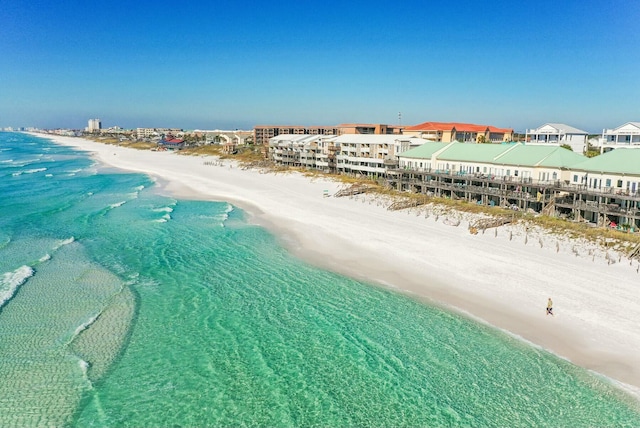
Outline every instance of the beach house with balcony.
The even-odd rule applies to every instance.
[[[571,171],[571,183],[582,185],[588,189],[597,190],[619,195],[634,196],[640,196],[640,150],[635,150],[629,147],[618,147],[618,149],[609,151],[601,155],[586,159],[582,162],[574,165]]]
[[[588,132],[584,131],[562,123],[547,123],[537,128],[526,130],[525,141],[531,144],[554,145],[569,145],[573,151],[581,154],[585,153],[587,148]]]
[[[640,147],[640,122],[628,122],[616,128],[603,130],[601,137],[594,142],[601,153],[621,147]]]

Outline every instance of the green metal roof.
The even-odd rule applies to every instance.
[[[441,151],[437,156],[438,160],[444,160],[452,162],[478,162],[518,166],[533,167],[537,166],[555,168],[564,168],[596,173],[626,174],[640,177],[640,148],[619,148],[592,158],[585,158],[584,156],[562,147],[541,145],[528,145],[519,143],[501,144],[474,144],[454,142],[448,143],[429,142],[400,154],[401,157],[423,159],[429,159],[437,152]]]
[[[427,142],[414,148],[401,153],[399,156],[404,157],[410,158],[425,159],[430,159],[434,153],[440,150],[445,147],[452,143],[432,142]]]
[[[586,159],[585,161],[573,166],[573,168],[587,172],[621,174],[627,174],[636,176],[640,175],[640,148],[618,148],[616,149],[595,157]]]
[[[438,160],[443,160],[453,162],[478,162],[502,165],[524,166],[531,167],[539,166],[557,168],[566,168],[571,167],[584,161],[585,157],[564,148],[556,146],[530,145],[525,145],[521,143],[493,144],[474,144],[455,142],[451,143],[426,143],[420,146],[400,154],[401,157],[424,159],[430,159],[435,152],[441,151],[437,156]]]
[[[539,166],[557,168],[566,168],[577,164],[585,160],[584,156],[562,147],[555,146],[533,145],[525,145],[519,144],[498,158],[496,163],[508,165],[532,167]]]
[[[444,160],[460,162],[478,162],[491,163],[495,162],[496,158],[510,149],[514,148],[514,144],[476,144],[453,142],[437,156],[439,160]]]

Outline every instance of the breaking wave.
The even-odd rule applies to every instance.
[[[65,245],[67,245],[72,243],[76,240],[75,239],[72,235],[72,237],[59,241],[53,248],[54,251]]]
[[[12,173],[12,176],[16,177],[21,175],[24,174],[32,174],[44,171],[45,171],[48,169],[43,167],[44,168],[37,168],[20,171]]]
[[[26,282],[29,278],[33,276],[35,272],[33,268],[24,265],[14,271],[4,273],[0,279],[0,309],[10,300],[12,299],[20,286]]]

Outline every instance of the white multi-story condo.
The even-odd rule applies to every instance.
[[[345,134],[336,138],[334,142],[340,147],[336,157],[337,163],[336,167],[338,172],[358,174],[373,177],[385,175],[388,167],[395,167],[397,163],[397,155],[412,148],[422,145],[427,141],[420,138],[391,134],[385,135],[369,135]]]
[[[178,137],[184,135],[183,130],[178,128],[136,128],[136,134],[138,139],[152,138],[156,138],[165,135],[170,135],[174,137]]]
[[[391,134],[386,135],[346,134],[339,137],[334,141],[340,146],[336,158],[336,168],[338,172],[364,175],[374,177],[385,175],[388,165],[395,165],[397,154],[425,143],[425,139],[406,137]]]
[[[282,165],[303,167],[313,169],[374,177],[385,175],[388,167],[395,167],[397,163],[396,155],[425,143],[423,139],[391,134],[383,135],[347,134],[339,136],[331,135],[290,134],[273,137],[269,140],[267,157],[277,163]]]
[[[316,169],[328,172],[334,172],[336,165],[336,154],[338,147],[335,141],[337,137],[333,135],[285,134],[270,138],[266,157],[281,165],[296,167],[303,167],[309,169]]]

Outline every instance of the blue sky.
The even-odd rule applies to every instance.
[[[0,125],[84,128],[91,117],[101,118],[104,126],[250,129],[256,124],[329,125],[351,122],[398,124],[401,111],[403,126],[430,121],[472,122],[522,130],[550,122],[562,122],[592,132],[640,120],[640,2],[633,0],[477,1],[465,0],[433,1],[248,1],[113,1],[105,2],[81,1],[3,0],[0,13]]]

